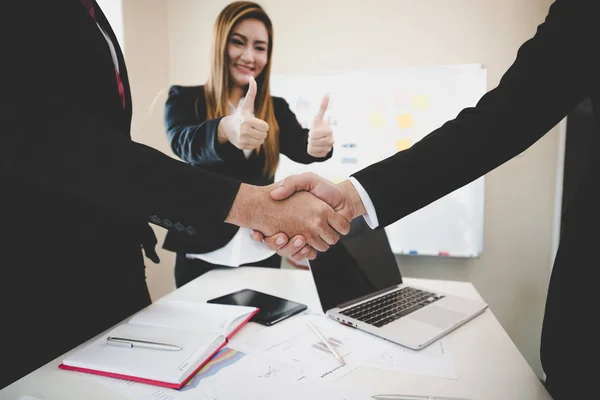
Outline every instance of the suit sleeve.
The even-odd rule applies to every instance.
[[[166,132],[171,148],[176,155],[185,162],[195,166],[204,166],[223,163],[233,158],[242,157],[242,151],[229,143],[219,144],[217,138],[217,130],[221,118],[209,120],[198,120],[197,107],[201,118],[206,115],[203,92],[179,86],[171,86],[165,108],[165,124]]]
[[[551,7],[544,23],[539,26],[534,37],[522,45],[513,64],[502,78],[498,86],[483,96],[475,107],[465,109],[453,120],[447,122],[410,148],[358,172],[353,175],[362,185],[372,200],[381,226],[386,226],[475,180],[530,147],[560,121],[574,107],[588,95],[593,69],[599,67],[591,57],[593,53],[591,41],[594,37],[592,16],[597,16],[597,10],[592,10],[594,2],[586,0],[557,0]]]
[[[280,152],[292,160],[299,163],[308,164],[315,162],[321,162],[327,160],[332,157],[333,149],[324,157],[313,157],[307,153],[308,137],[309,130],[302,127],[286,101],[280,98],[273,98],[275,112],[280,132]]]
[[[9,34],[2,28],[1,41],[12,58],[1,78],[4,100],[0,112],[0,159],[3,169],[32,183],[69,194],[86,202],[121,213],[139,220],[155,223],[162,220],[162,226],[173,229],[184,228],[189,235],[197,235],[198,239],[210,243],[210,230],[223,223],[239,189],[239,181],[189,166],[147,146],[135,142],[123,134],[107,128],[102,122],[102,109],[92,114],[85,112],[90,107],[77,98],[78,91],[83,93],[86,80],[78,77],[88,72],[78,70],[77,44],[80,37],[75,28],[80,26],[65,2],[30,1],[26,6],[20,2],[12,2],[7,12],[14,23],[9,26],[17,30]],[[115,106],[110,104],[97,104],[99,108]],[[85,96],[86,101],[93,101],[93,96]],[[172,226],[165,224],[165,220],[172,222]],[[112,73],[110,63],[108,73]],[[68,17],[62,17],[68,11]]]

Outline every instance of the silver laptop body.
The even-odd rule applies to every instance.
[[[332,318],[340,322],[383,338],[412,349],[420,350],[483,312],[488,306],[485,302],[472,300],[404,284],[395,258],[383,229],[370,230],[361,217],[353,221],[350,233],[324,253],[319,253],[316,259],[308,262],[324,312]]]

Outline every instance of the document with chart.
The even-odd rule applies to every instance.
[[[294,318],[257,333],[249,338],[245,338],[243,342],[237,341],[234,345],[260,357],[284,364],[289,368],[300,371],[302,380],[306,379],[326,382],[333,381],[363,365],[383,352],[387,346],[383,340],[342,325],[324,316],[313,314]],[[308,323],[309,321],[315,326],[336,350],[344,360],[345,364],[341,364],[335,356],[313,331]]]

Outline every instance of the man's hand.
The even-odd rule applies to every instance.
[[[308,139],[307,152],[310,156],[321,158],[327,156],[331,150],[334,144],[333,133],[327,122],[324,119],[324,115],[328,107],[329,101],[329,97],[327,94],[323,99],[319,110],[313,121],[311,128],[308,134]]]
[[[253,150],[260,147],[266,138],[270,126],[264,121],[254,117],[254,103],[257,91],[257,85],[254,79],[250,76],[248,91],[237,110],[233,115],[222,118],[219,123],[217,131],[217,139],[221,145],[228,141],[240,150]]]
[[[275,200],[281,200],[286,199],[295,193],[301,191],[307,191],[319,198],[328,204],[336,211],[350,221],[357,217],[366,213],[364,206],[356,190],[350,181],[346,180],[336,185],[329,181],[313,173],[309,172],[290,176],[275,184],[276,188],[271,193],[271,197]]]
[[[276,186],[258,187],[242,183],[228,216],[225,221],[236,225],[251,228],[268,236],[281,232],[290,237],[297,235],[302,235],[310,246],[319,251],[326,251],[330,245],[337,243],[340,234],[348,234],[350,226],[348,220],[332,209],[328,204],[309,193],[305,191],[285,199],[277,201],[271,198],[270,193]]]
[[[337,212],[350,221],[355,218],[366,213],[366,211],[359,196],[351,182],[347,180],[336,185],[324,179],[313,173],[306,173],[302,174],[290,176],[279,182],[275,190],[271,192],[271,198],[278,200],[285,199],[297,191],[308,191],[312,194],[318,197],[327,203]],[[282,233],[266,237],[259,232],[255,231],[252,236],[254,240],[263,241],[267,247],[276,251],[279,255],[291,258],[295,261],[300,261],[305,258],[313,259],[317,256],[313,249],[307,251],[305,248],[292,246],[292,241],[287,241],[287,236]],[[294,242],[297,240],[303,241],[304,237],[294,237]]]
[[[256,241],[263,242],[269,249],[274,250],[280,255],[288,258],[296,262],[300,262],[305,259],[314,260],[317,254],[315,249],[306,244],[306,239],[301,235],[297,235],[288,240],[288,236],[281,232],[265,238],[262,233],[253,230],[251,236]]]

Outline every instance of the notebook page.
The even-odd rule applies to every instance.
[[[128,323],[133,324],[179,328],[224,334],[228,333],[233,329],[256,309],[253,307],[237,306],[187,301],[178,301],[175,300],[155,303],[150,307],[135,315]]]
[[[212,333],[204,333],[192,330],[186,330],[130,324],[122,324],[86,347],[67,356],[63,361],[64,365],[138,377],[172,383],[180,383],[217,348],[225,341],[224,336]],[[107,345],[107,336],[115,336],[171,344],[183,348],[178,351],[171,351],[141,348],[137,347],[130,348]]]

